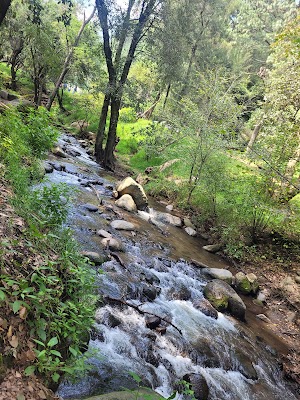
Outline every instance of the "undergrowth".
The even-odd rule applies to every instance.
[[[43,108],[20,113],[15,110],[9,110],[0,116],[0,161],[3,165],[4,177],[12,187],[13,195],[10,199],[18,216],[17,228],[12,222],[6,221],[12,227],[10,236],[0,239],[1,262],[0,305],[3,325],[0,334],[0,349],[6,360],[14,360],[23,366],[26,375],[37,373],[42,375],[48,385],[55,385],[63,373],[74,374],[85,369],[83,353],[89,338],[89,328],[93,321],[95,298],[94,293],[94,278],[89,264],[80,254],[70,231],[62,226],[67,214],[67,205],[72,193],[61,185],[45,186],[39,189],[32,190],[32,185],[38,182],[43,175],[41,165],[41,158],[53,145],[59,134],[52,126],[51,118]],[[18,332],[16,325],[22,326],[22,333]]]

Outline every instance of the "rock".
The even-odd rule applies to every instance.
[[[159,167],[159,172],[163,172],[163,171],[171,166],[175,163],[181,160],[177,159],[172,159],[174,160],[170,160],[166,162]]]
[[[184,285],[182,284],[176,288],[171,288],[171,289],[168,294],[173,299],[180,300],[184,300],[186,301],[190,299],[191,297],[191,290]]]
[[[103,255],[98,254],[100,253],[89,251],[82,251],[81,254],[82,255],[85,257],[86,257],[92,262],[97,265],[101,265],[102,264],[108,260],[107,256]]]
[[[65,158],[67,157],[67,154],[62,150],[60,146],[57,146],[53,148],[52,151],[53,154],[58,157]]]
[[[261,302],[262,303],[266,303],[266,294],[264,292],[260,291],[257,296],[257,300]]]
[[[185,229],[184,229],[187,234],[193,237],[197,236],[197,233],[193,228],[189,227],[185,227]]]
[[[178,217],[167,213],[159,213],[157,217],[158,220],[165,223],[169,224],[173,226],[180,227],[182,226],[182,223],[181,218]]]
[[[191,228],[195,230],[196,230],[196,228],[192,222],[191,222],[189,218],[185,217],[184,218],[183,222],[185,227]]]
[[[133,199],[136,205],[138,210],[146,210],[148,207],[148,200],[146,195],[142,186],[135,181],[130,177],[128,177],[122,181],[119,185],[117,189],[117,191],[120,197],[124,195],[125,194],[130,194]]]
[[[4,90],[0,90],[0,97],[5,100],[9,100],[9,94],[8,92]]]
[[[235,286],[237,291],[243,294],[256,294],[259,288],[259,287],[256,275],[252,273],[248,274],[247,275],[242,272],[238,272],[235,276]]]
[[[150,316],[146,315],[145,319],[146,327],[150,329],[154,329],[158,327],[160,325],[161,321],[162,320],[158,317],[154,316]]]
[[[166,333],[167,327],[165,326],[159,326],[154,330],[161,335],[164,335]]]
[[[80,131],[85,131],[89,125],[89,123],[85,120],[80,120],[72,122],[70,126],[73,128],[78,129]]]
[[[175,207],[171,204],[169,205],[167,205],[166,208],[167,211],[172,212],[174,208]]]
[[[204,263],[194,259],[193,260],[192,258],[191,263],[197,267],[203,269],[201,268],[205,268],[209,269],[209,267],[205,264]]]
[[[213,278],[221,280],[226,282],[230,285],[232,284],[233,276],[231,272],[225,269],[213,268],[206,268],[202,270],[202,271],[207,274]]]
[[[108,237],[110,238],[105,238],[101,240],[101,242],[104,247],[108,247],[110,250],[117,251],[124,251],[124,247],[123,244],[116,239],[112,237]]]
[[[200,374],[191,374],[183,377],[183,379],[191,384],[191,390],[194,392],[193,397],[196,399],[204,400],[208,400],[209,398],[209,388],[205,378]]]
[[[117,230],[121,230],[134,231],[136,229],[135,225],[129,222],[122,220],[115,220],[110,223],[111,227]]]
[[[52,173],[54,169],[53,165],[49,164],[50,163],[45,163],[44,167],[45,171],[45,173]]]
[[[86,203],[88,204],[84,204],[83,207],[89,211],[91,212],[95,212],[99,211],[99,210],[98,206],[92,205],[94,204]]]
[[[117,317],[116,318],[113,314],[109,313],[108,314],[106,317],[106,322],[108,326],[114,328],[120,325],[121,323],[121,322]]]
[[[154,301],[157,296],[157,289],[155,287],[145,284],[144,284],[142,288],[142,294],[150,301]]]
[[[143,388],[139,388],[138,390],[134,390],[132,389],[128,390],[128,386],[129,385],[125,386],[123,381],[123,384],[127,389],[127,391],[123,390],[125,391],[112,392],[104,394],[91,397],[85,398],[85,400],[143,400],[147,398],[147,399],[156,400],[164,400],[165,398],[159,395],[155,392],[149,389]]]
[[[125,194],[119,198],[115,203],[118,207],[122,208],[130,212],[137,211],[137,207],[131,195],[127,194]]]
[[[241,320],[245,320],[246,306],[242,300],[230,285],[223,281],[218,279],[215,279],[207,284],[204,289],[204,295],[215,308],[219,311],[227,311],[231,314],[237,318]]]
[[[218,312],[210,303],[207,299],[203,298],[202,299],[198,299],[194,300],[193,305],[196,309],[200,311],[205,315],[213,318],[216,319],[218,318]]]
[[[220,244],[211,244],[213,245],[209,245],[203,246],[203,249],[211,253],[215,253],[219,251],[222,247],[222,245]]]
[[[237,349],[235,352],[235,356],[238,362],[238,371],[248,379],[255,380],[259,379],[258,378],[257,373],[249,357],[240,350]]]
[[[293,294],[295,290],[295,280],[290,276],[288,276],[282,280],[280,284],[281,287],[285,292]]]
[[[112,235],[108,232],[102,229],[97,231],[97,235],[102,237],[105,238],[112,238]]]
[[[271,323],[271,320],[264,314],[260,314],[256,315],[256,317],[263,321],[267,323]]]

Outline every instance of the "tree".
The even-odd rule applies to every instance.
[[[95,149],[95,153],[97,162],[102,163],[105,168],[110,169],[114,168],[114,151],[116,140],[116,133],[122,97],[124,88],[135,54],[138,45],[145,33],[145,28],[152,25],[160,0],[144,0],[141,2],[134,0],[129,0],[125,11],[118,9],[104,0],[96,0],[96,4],[103,37],[103,43],[107,69],[108,73],[108,81],[101,113],[97,134]],[[105,149],[103,150],[106,122],[110,106],[110,118]],[[115,11],[117,15],[113,24],[109,23]],[[123,59],[124,49],[128,47],[127,54]],[[113,57],[113,42],[115,42],[115,54]],[[114,32],[110,27],[114,25]]]

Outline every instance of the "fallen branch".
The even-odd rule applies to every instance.
[[[139,308],[144,304],[138,305],[132,304],[122,299],[113,298],[109,296],[105,296],[104,299],[105,300],[106,299],[110,301],[122,304],[132,308],[136,310],[139,314],[143,315],[147,314],[155,317],[158,318],[163,321],[170,325],[175,329],[182,335],[182,331],[176,326],[171,322],[165,318],[162,317],[156,314],[142,310]]]

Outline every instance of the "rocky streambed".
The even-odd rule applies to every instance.
[[[91,367],[87,376],[75,382],[64,381],[57,392],[63,399],[79,399],[110,392],[120,391],[124,388],[135,389],[137,385],[130,372],[140,377],[142,385],[151,388],[165,398],[177,391],[177,399],[185,399],[182,384],[177,383],[183,379],[191,383],[196,398],[218,400],[286,399],[293,400],[297,398],[292,388],[283,378],[277,351],[284,351],[284,345],[267,331],[261,321],[253,322],[245,305],[246,299],[238,295],[231,286],[233,278],[222,258],[203,250],[205,242],[194,235],[194,227],[185,225],[157,204],[150,204],[141,211],[127,211],[115,204],[114,193],[115,182],[113,177],[100,168],[72,136],[62,135],[54,154],[50,155],[45,167],[48,183],[65,183],[77,190],[75,198],[71,205],[67,223],[72,228],[84,254],[94,262],[97,273],[97,284],[99,295],[99,303],[89,345],[92,354],[88,361]],[[255,278],[240,276],[239,283],[242,289],[249,286],[251,291],[257,293]]]

